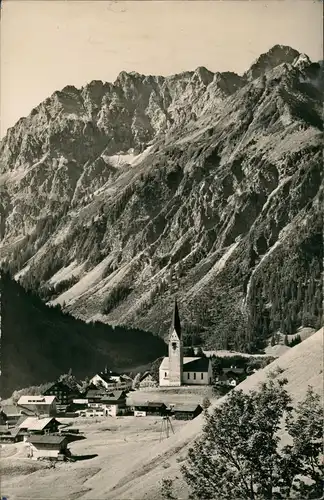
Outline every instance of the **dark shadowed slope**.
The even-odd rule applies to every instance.
[[[19,285],[10,279],[7,275],[3,275],[1,297],[2,302],[1,349],[1,368],[2,372],[1,389],[1,397],[6,397],[11,394],[13,390],[31,385],[53,380],[61,374],[72,368],[74,374],[78,377],[83,377],[107,366],[116,369],[125,369],[149,362],[164,354],[165,344],[160,338],[145,331],[116,327],[100,324],[87,324],[68,315],[63,314],[58,308],[51,308],[47,306],[37,297],[27,292]]]

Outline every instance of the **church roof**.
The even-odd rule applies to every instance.
[[[180,340],[181,337],[181,326],[179,312],[177,302],[175,299],[174,305],[172,321],[170,332],[176,331],[177,334]]]
[[[209,364],[210,360],[208,358],[202,357],[184,357],[183,360],[183,372],[208,372]],[[169,370],[169,358],[165,357],[162,361],[160,368],[162,370]]]
[[[197,358],[193,360],[186,363],[184,362],[183,368],[183,372],[208,372],[210,360],[208,358],[202,357],[201,358]]]

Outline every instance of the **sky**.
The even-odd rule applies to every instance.
[[[233,71],[242,74],[260,54],[267,51],[275,44],[289,45],[306,54],[314,61],[323,58],[322,4],[319,0],[264,0],[164,1],[128,1],[18,0],[3,0],[1,11],[1,79],[0,94],[1,138],[7,128],[13,126],[20,117],[28,115],[32,109],[54,92],[69,84],[80,87],[93,80],[114,81],[121,70],[136,71],[140,73],[167,75],[204,66],[213,71]]]

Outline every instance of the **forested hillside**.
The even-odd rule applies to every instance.
[[[1,398],[9,396],[14,390],[54,380],[60,375],[67,372],[71,368],[75,376],[83,378],[103,369],[107,366],[112,369],[130,370],[136,367],[150,362],[165,353],[165,344],[161,338],[140,330],[117,327],[113,328],[101,323],[87,324],[67,314],[63,314],[60,307],[48,307],[36,295],[26,291],[6,274],[2,272],[1,281],[2,320],[1,325]]]

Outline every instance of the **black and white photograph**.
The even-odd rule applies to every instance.
[[[323,209],[324,205],[323,96],[324,89],[323,6],[322,0],[3,0],[1,5],[0,148],[0,343],[0,499],[10,500],[323,500],[324,476],[323,429]]]

